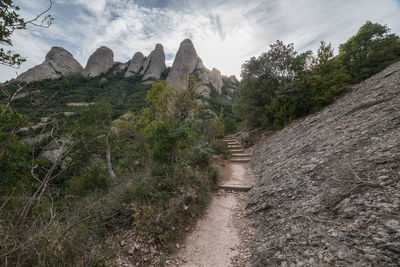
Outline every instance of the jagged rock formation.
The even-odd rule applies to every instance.
[[[214,68],[211,71],[205,67],[202,61],[198,56],[191,39],[185,39],[180,45],[173,64],[167,78],[168,82],[177,86],[187,88],[187,80],[190,74],[194,74],[197,79],[198,86],[196,91],[202,96],[207,98],[210,97],[211,90],[214,89],[220,95],[224,86],[223,77],[220,71]],[[232,99],[233,94],[232,90],[237,86],[238,82],[233,75],[233,84],[226,92],[228,97]]]
[[[196,77],[197,85],[197,92],[204,97],[209,98],[213,89],[219,94],[224,94],[227,98],[232,99],[234,90],[237,86],[238,82],[235,78],[222,76],[220,71],[214,68],[211,71],[205,67],[198,55],[191,40],[186,38],[181,43],[176,55],[173,65],[167,77],[168,82],[177,86],[186,88],[188,76],[192,74]],[[69,52],[60,47],[53,47],[46,57],[46,59],[43,63],[20,75],[17,79],[23,81],[28,81],[40,80],[48,78],[58,78],[76,72],[78,72],[90,77],[95,77],[107,71],[115,65],[113,51],[103,45],[95,51],[88,59],[85,69],[77,62]],[[160,79],[162,74],[166,69],[164,48],[161,44],[157,44],[152,52],[146,57],[140,52],[136,52],[130,61],[126,63],[120,63],[115,69],[114,73],[123,72],[125,77],[129,77],[135,74],[141,74],[144,85],[152,82],[147,79]],[[102,81],[106,81],[104,77]]]
[[[126,77],[127,77],[131,76],[140,71],[143,65],[145,59],[144,55],[140,52],[136,52],[133,57],[129,62],[129,64],[125,74],[123,75]]]
[[[94,77],[99,75],[109,70],[114,64],[114,54],[112,50],[107,47],[103,46],[102,46],[96,50],[89,58],[88,60],[84,71],[83,74],[90,77]]]
[[[165,55],[163,46],[161,44],[157,44],[154,49],[149,55],[146,59],[146,61],[143,67],[145,71],[145,73],[143,77],[143,80],[148,80],[146,79],[153,78],[158,79],[160,78],[162,73],[166,68],[165,59]],[[146,65],[146,70],[145,68]]]
[[[175,58],[171,69],[167,77],[167,81],[173,84],[176,84],[183,87],[186,87],[186,83],[181,81],[181,79],[187,79],[190,74],[193,73],[197,65],[198,65],[199,59],[196,51],[191,40],[189,39],[185,39],[181,43]]]
[[[249,215],[254,218],[258,234],[254,257],[254,266],[395,266],[399,264],[400,242],[400,148],[399,144],[400,130],[400,61],[355,87],[350,93],[318,113],[293,123],[284,129],[272,135],[254,150],[251,165],[256,176],[256,184],[252,190],[248,208]]]
[[[75,60],[72,54],[63,48],[59,47],[52,47],[50,51],[47,54],[43,63],[34,67],[18,76],[16,80],[28,82],[41,80],[49,78],[59,78],[59,77],[78,72],[82,72],[83,70],[82,66]]]

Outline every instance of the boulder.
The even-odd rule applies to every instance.
[[[140,52],[136,52],[131,60],[130,61],[127,70],[125,74],[125,77],[128,77],[133,75],[136,73],[138,73],[143,65],[145,59],[144,55]]]
[[[162,73],[166,68],[165,59],[165,55],[163,47],[161,44],[157,44],[154,49],[150,54],[147,59],[149,60],[149,64],[144,75],[143,80],[145,80],[151,78],[159,79],[160,78]]]
[[[73,55],[62,47],[52,47],[50,51],[47,54],[43,63],[32,68],[18,76],[16,80],[28,82],[41,80],[49,78],[58,78],[62,76],[83,71],[83,69],[79,62],[74,59]]]
[[[99,48],[89,57],[89,58],[84,71],[84,75],[91,77],[94,77],[99,75],[109,70],[114,64],[114,54],[112,50],[107,47],[103,46]]]
[[[171,69],[168,75],[167,80],[168,82],[176,85],[181,86],[186,88],[186,82],[181,82],[181,79],[187,79],[189,75],[193,72],[198,64],[198,59],[197,53],[195,49],[191,40],[186,38],[180,45],[179,49],[177,53]]]

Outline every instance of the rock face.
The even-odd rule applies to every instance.
[[[221,72],[215,68],[214,67],[210,73],[209,79],[211,84],[217,91],[220,95],[223,86],[223,82]]]
[[[399,144],[400,130],[400,61],[355,87],[350,93],[318,113],[293,123],[284,129],[272,135],[255,149],[251,163],[252,168],[256,176],[256,184],[251,191],[248,206],[249,215],[253,217],[258,232],[256,248],[253,256],[255,266],[394,266],[399,263],[400,241],[400,148]]]
[[[107,47],[103,46],[99,48],[89,57],[89,58],[84,71],[84,75],[86,75],[90,77],[94,77],[99,75],[109,70],[114,64],[114,54],[112,50]]]
[[[162,73],[166,68],[165,59],[165,55],[163,47],[161,44],[157,44],[154,49],[146,59],[147,62],[148,60],[148,67],[146,67],[145,73],[143,79],[144,80],[151,78],[159,79],[160,78]]]
[[[179,80],[182,79],[186,79],[195,69],[198,63],[198,56],[196,51],[191,40],[186,38],[180,45],[179,49],[177,53],[171,69],[166,80],[172,84],[176,84],[183,87],[186,87],[186,83]]]
[[[47,54],[43,63],[34,67],[18,76],[17,80],[28,82],[41,80],[49,78],[58,78],[66,75],[83,71],[82,66],[76,61],[71,53],[61,47],[53,47]]]
[[[144,55],[140,52],[136,52],[133,57],[132,60],[130,60],[126,73],[124,74],[126,78],[127,77],[134,75],[136,73],[138,73],[143,65],[145,59]]]

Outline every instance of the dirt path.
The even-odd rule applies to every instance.
[[[205,214],[196,224],[194,229],[180,246],[181,248],[176,255],[167,261],[167,266],[204,267],[249,266],[251,257],[250,246],[254,232],[249,221],[244,217],[244,208],[247,197],[245,193],[236,191],[243,191],[251,187],[252,183],[252,175],[243,156],[245,151],[239,151],[240,154],[239,159],[243,159],[243,162],[235,162],[238,158],[233,155],[230,161],[225,162],[221,168],[222,181],[219,192],[214,196]],[[241,149],[234,140],[227,140],[233,150],[237,151]],[[247,162],[249,158],[247,155]]]

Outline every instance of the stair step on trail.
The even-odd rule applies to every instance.
[[[232,150],[231,152],[231,156],[236,157],[250,157],[253,155],[251,154],[238,153],[236,152],[237,153],[232,153]]]
[[[229,160],[232,162],[235,163],[246,163],[250,161],[250,158],[233,158]]]
[[[244,150],[242,149],[230,149],[230,151],[232,154],[237,153],[244,153]]]
[[[253,187],[250,185],[242,185],[226,184],[221,184],[218,186],[222,189],[236,191],[248,191]]]

